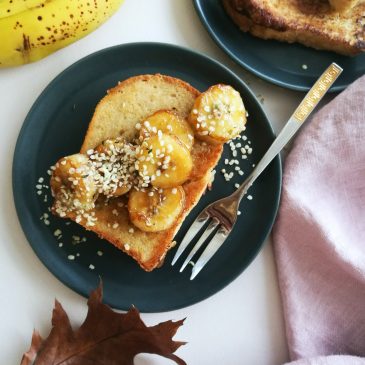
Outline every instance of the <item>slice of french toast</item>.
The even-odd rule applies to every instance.
[[[91,230],[98,234],[135,259],[144,270],[151,271],[162,263],[167,252],[174,244],[174,237],[185,218],[197,203],[211,180],[211,173],[220,158],[223,148],[222,144],[214,145],[196,139],[190,152],[193,160],[193,169],[189,180],[182,185],[185,193],[184,211],[169,229],[158,232],[148,232],[140,230],[131,222],[127,207],[128,201],[125,195],[110,199],[98,198],[95,207],[91,213],[95,218],[94,225],[90,226],[86,221],[79,221],[86,229]],[[136,125],[159,110],[172,110],[183,118],[187,118],[200,92],[188,84],[178,79],[157,74],[132,77],[120,83],[112,89],[108,93],[98,104],[90,123],[80,152],[86,154],[89,150],[93,149],[105,140],[121,136],[128,141],[135,139],[139,133]],[[70,215],[69,217],[76,221],[78,217]]]
[[[332,51],[346,55],[355,55],[365,50],[365,3],[361,3],[344,13],[340,13],[331,7],[329,1],[289,0],[222,0],[225,10],[242,31],[248,32],[257,37],[265,39],[273,39],[290,43],[297,42],[312,48]]]
[[[340,12],[346,12],[350,10],[354,7],[363,2],[365,1],[363,0],[329,0],[330,5],[337,11]]]

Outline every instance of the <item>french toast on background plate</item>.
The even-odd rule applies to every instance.
[[[365,50],[365,1],[331,0],[331,4],[326,0],[315,1],[303,0],[222,0],[225,10],[242,31],[248,32],[257,37],[265,39],[272,39],[291,43],[298,42],[306,46],[317,49],[333,51],[345,55],[355,55]]]
[[[161,265],[167,252],[174,244],[173,239],[185,218],[197,203],[211,181],[212,172],[222,153],[223,143],[239,135],[246,123],[246,112],[239,93],[229,86],[215,85],[202,94],[184,81],[167,76],[157,74],[132,77],[118,84],[98,104],[88,128],[80,153],[60,159],[55,165],[51,180],[52,191],[55,198],[52,210],[56,215],[73,220],[104,238],[135,259],[144,270],[150,271]]]

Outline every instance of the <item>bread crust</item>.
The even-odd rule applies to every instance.
[[[263,39],[273,39],[290,43],[297,42],[316,49],[328,50],[347,55],[355,55],[365,51],[365,3],[360,4],[346,13],[339,13],[331,8],[327,1],[289,0],[282,1],[254,0],[222,0],[227,13],[241,30]]]
[[[97,219],[95,226],[87,226],[83,220],[79,224],[92,231],[132,257],[146,271],[151,271],[161,265],[169,249],[175,245],[174,238],[185,218],[201,198],[211,180],[211,172],[217,163],[223,150],[223,145],[211,145],[196,139],[191,151],[194,165],[189,181],[182,185],[185,192],[185,203],[183,212],[171,228],[160,232],[142,232],[130,222],[127,207],[127,198],[123,196],[111,199],[106,203],[105,198],[98,198],[94,211]],[[80,152],[85,153],[90,149],[95,147],[107,138],[114,138],[120,135],[131,138],[137,133],[134,125],[160,109],[173,110],[184,118],[186,118],[200,92],[187,83],[179,79],[164,75],[163,74],[135,76],[121,82],[116,86],[109,90],[107,95],[98,103],[88,129]],[[162,100],[154,100],[152,109],[146,105],[142,105],[141,110],[137,110],[140,100],[140,93],[145,93],[147,105],[150,90],[156,90]],[[128,113],[134,108],[134,118],[130,118],[126,129],[127,122],[119,120],[116,114],[119,109],[113,106],[131,103],[123,107]],[[104,130],[105,124],[120,123]],[[76,220],[75,216],[71,214],[69,218]],[[173,93],[178,99],[174,100]],[[136,93],[134,98],[131,93]],[[155,85],[159,89],[154,89]]]

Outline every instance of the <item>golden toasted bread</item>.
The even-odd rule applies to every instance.
[[[328,1],[290,0],[222,0],[225,10],[242,31],[249,32],[255,36],[265,39],[273,39],[290,43],[298,42],[312,48],[332,51],[346,55],[355,55],[365,50],[365,3],[361,3],[346,13],[340,13],[332,8]]]
[[[82,221],[78,222],[86,228],[93,231],[133,257],[144,270],[150,271],[159,266],[162,262],[168,250],[174,245],[173,240],[175,235],[186,216],[197,203],[209,184],[212,170],[219,160],[223,149],[222,145],[212,145],[195,139],[191,152],[194,164],[190,179],[182,185],[185,192],[185,198],[183,212],[169,229],[158,232],[144,232],[131,223],[127,207],[128,201],[125,195],[107,200],[101,197],[96,202],[96,206],[90,214],[95,213],[95,225],[91,226]],[[112,89],[108,93],[98,104],[91,121],[80,152],[85,153],[89,150],[94,148],[107,139],[114,138],[121,136],[128,140],[133,140],[139,133],[135,125],[159,110],[173,110],[183,118],[187,118],[193,106],[195,99],[200,95],[199,91],[188,84],[178,79],[157,74],[132,77],[120,83]],[[76,216],[69,215],[72,219],[76,220]]]
[[[334,9],[339,12],[346,12],[350,10],[357,5],[364,2],[364,0],[329,0],[329,2],[333,9]]]

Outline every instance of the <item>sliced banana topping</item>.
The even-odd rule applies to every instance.
[[[77,210],[89,210],[94,207],[94,203],[98,195],[97,187],[94,180],[95,170],[88,158],[88,157],[82,154],[74,154],[60,159],[56,164],[50,182],[52,194],[58,203],[57,210],[56,212],[61,216],[66,216],[67,212]]]
[[[155,113],[142,123],[139,125],[141,138],[144,139],[156,134],[160,131],[165,134],[169,135],[173,135],[177,137],[180,141],[184,143],[189,150],[192,148],[194,141],[194,133],[191,127],[187,121],[180,117],[172,111],[168,110],[162,110]]]
[[[79,223],[85,219],[86,225],[95,225],[95,202],[99,194],[111,198],[129,193],[128,210],[131,222],[137,227],[146,232],[156,232],[166,230],[174,224],[184,209],[185,201],[185,191],[181,185],[190,179],[194,179],[192,155],[196,156],[196,149],[192,149],[195,137],[213,144],[221,144],[236,137],[245,129],[246,111],[239,93],[230,86],[222,85],[214,85],[196,99],[187,121],[172,111],[161,109],[135,126],[139,131],[139,138],[130,143],[121,138],[110,139],[85,154],[75,154],[59,160],[55,166],[51,179],[52,192],[56,199],[53,210],[62,217],[70,215]],[[199,164],[195,159],[195,168],[199,170]],[[205,162],[202,156],[199,161]],[[198,149],[202,155],[203,149]]]
[[[105,194],[108,198],[122,195],[128,192],[132,186],[134,177],[133,173],[135,170],[134,164],[136,156],[136,147],[121,138],[117,138],[115,139],[110,139],[105,141],[94,150],[88,151],[89,158],[96,171],[94,179],[98,187],[99,194]]]
[[[137,161],[135,166],[144,182],[141,187],[146,187],[150,184],[156,187],[166,188],[181,185],[189,178],[193,165],[190,153],[186,146],[182,143],[175,136],[166,135],[159,131],[157,135],[144,139],[139,148],[137,154]]]
[[[172,226],[183,211],[184,207],[185,194],[184,189],[180,186],[167,189],[149,189],[145,191],[139,191],[132,189],[129,194],[128,210],[131,221],[135,226],[144,231],[149,232],[154,232],[166,230]]]
[[[195,132],[195,134],[198,138],[214,144],[223,143],[238,136],[244,129],[246,121],[246,111],[242,100],[239,93],[230,86],[218,84],[211,87],[197,98],[188,119]]]

